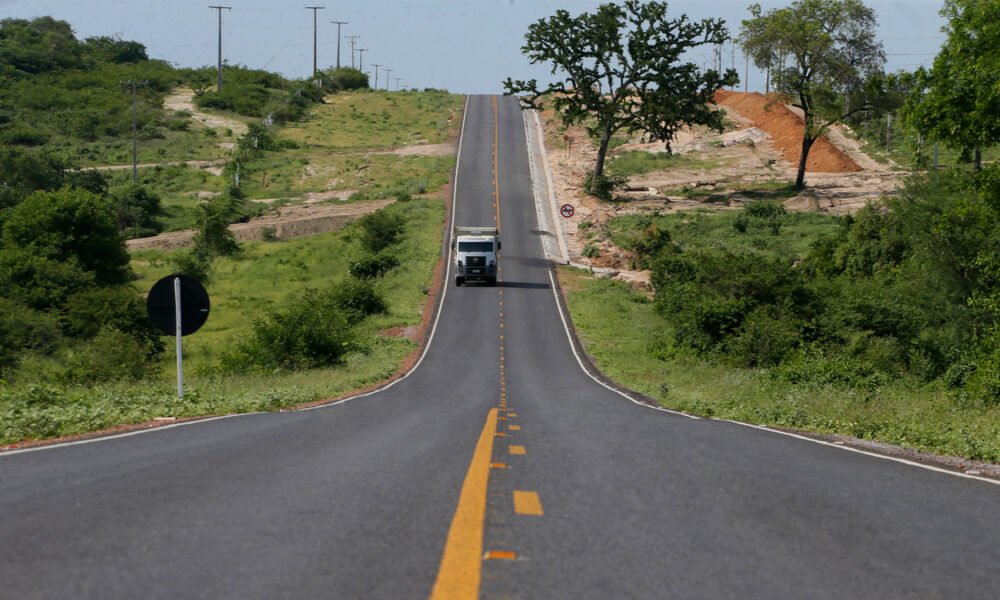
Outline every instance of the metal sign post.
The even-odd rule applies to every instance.
[[[182,337],[196,332],[207,320],[210,308],[210,301],[207,291],[197,279],[183,274],[173,274],[162,278],[153,285],[147,297],[147,313],[152,324],[165,335],[174,335],[176,339],[176,354],[178,398],[184,398],[184,390]]]
[[[176,356],[178,397],[183,400],[184,392],[183,363],[182,343],[183,329],[181,295],[181,281],[179,277],[175,277],[173,281],[174,283],[174,298],[175,312],[176,334]]]

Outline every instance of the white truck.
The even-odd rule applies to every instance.
[[[453,232],[452,243],[455,271],[455,284],[460,286],[469,281],[482,281],[489,285],[496,285],[498,269],[499,252],[501,248],[501,243],[498,229],[494,227],[460,227],[456,226]]]

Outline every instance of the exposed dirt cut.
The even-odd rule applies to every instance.
[[[317,234],[340,229],[355,219],[378,210],[392,203],[391,199],[337,205],[325,204],[310,204],[285,206],[274,210],[273,214],[251,220],[246,223],[231,224],[230,229],[239,241],[254,241],[264,239],[265,231],[276,240]],[[186,247],[192,243],[195,234],[193,230],[166,233],[151,237],[128,240],[127,245],[129,250],[155,249],[170,250]]]
[[[715,99],[718,104],[736,111],[770,136],[773,144],[787,161],[798,166],[801,155],[804,126],[803,120],[790,109],[773,98],[757,93],[743,93],[721,90],[716,93]],[[809,152],[806,164],[807,171],[825,173],[845,173],[862,171],[861,167],[849,156],[823,136],[815,141]]]

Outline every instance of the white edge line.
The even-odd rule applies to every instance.
[[[252,412],[215,416],[150,428],[68,442],[50,444],[28,448],[0,451],[0,458],[26,453],[108,441],[181,427],[202,424],[225,419],[272,413],[262,412]],[[338,401],[307,408],[292,410],[288,412],[305,412],[338,406],[352,400],[369,396],[388,389],[407,378],[421,365],[431,346],[443,308],[451,272],[451,231],[448,235],[448,250],[446,272],[442,287],[442,292],[437,311],[430,335],[418,361],[409,371],[399,378],[368,392],[348,397]],[[451,221],[453,225],[457,200],[458,178],[460,159],[470,96],[466,96],[466,102],[463,112],[463,118],[456,159]]]
[[[715,421],[733,424],[748,428],[755,429],[841,450],[899,463],[913,467],[962,478],[980,481],[1000,486],[1000,480],[974,475],[925,464],[919,462],[874,452],[845,445],[830,442],[813,438],[803,435],[771,428],[766,426],[725,419],[710,419]]]
[[[694,420],[700,420],[703,418],[693,415],[657,406],[653,406],[636,400],[628,395],[602,381],[590,372],[586,367],[574,344],[567,320],[564,312],[564,308],[561,302],[557,291],[557,287],[551,268],[548,273],[558,312],[571,349],[581,369],[585,374],[603,387],[616,394],[625,398],[634,404],[641,407],[649,409],[685,417]]]
[[[166,425],[156,426],[145,429],[135,430],[122,433],[102,436],[98,434],[96,437],[72,441],[44,445],[34,447],[8,450],[0,452],[0,459],[9,456],[26,453],[108,441],[145,434],[155,433],[171,429],[200,424],[227,419],[270,413],[259,412],[239,413],[208,417]]]
[[[352,396],[333,402],[296,410],[292,412],[305,412],[338,406],[355,399],[367,397],[388,389],[405,380],[420,367],[431,347],[442,313],[451,276],[452,256],[452,242],[457,202],[457,196],[461,155],[469,103],[471,96],[466,96],[466,102],[463,111],[463,118],[456,159],[454,182],[452,188],[453,195],[450,221],[451,227],[447,235],[447,243],[446,270],[442,285],[441,297],[438,304],[438,308],[430,334],[421,356],[413,367],[399,378],[368,392]]]
[[[889,461],[938,473],[966,479],[979,481],[995,485],[1000,485],[1000,480],[960,472],[901,458],[813,438],[808,436],[776,429],[766,426],[726,419],[709,418],[706,420],[732,424],[769,433],[780,435],[815,444]],[[595,377],[586,369],[573,343],[556,288],[554,278],[550,269],[549,275],[560,316],[572,350],[583,371],[595,381],[607,389],[624,397],[635,404],[643,407],[686,417],[697,420],[703,420],[703,418],[685,413],[641,403],[618,390],[609,386]]]

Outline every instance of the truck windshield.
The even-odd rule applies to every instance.
[[[489,253],[493,252],[493,243],[486,241],[479,241],[477,242],[459,242],[458,247],[459,252],[478,253]]]

